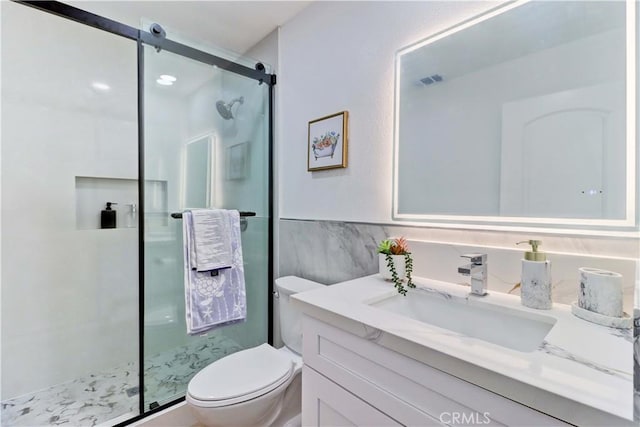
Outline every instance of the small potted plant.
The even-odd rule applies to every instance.
[[[415,288],[411,278],[413,260],[409,251],[408,244],[404,237],[398,237],[400,238],[382,240],[377,249],[379,256],[379,271],[383,279],[392,281],[400,294],[406,295],[407,291],[403,283],[404,279],[407,279],[406,287],[411,288]]]

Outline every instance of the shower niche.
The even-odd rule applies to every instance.
[[[134,179],[76,176],[75,181],[76,219],[76,228],[80,230],[101,229],[101,212],[106,206],[107,201],[113,204],[112,208],[116,213],[116,229],[125,228],[136,228],[138,223],[138,181]]]
[[[102,177],[75,176],[76,223],[76,229],[83,230],[101,229],[101,212],[106,206],[107,201],[113,204],[112,208],[116,213],[116,229],[131,228],[138,228],[139,213],[138,180],[134,179]],[[167,180],[145,180],[145,205],[147,226],[152,230],[168,226]]]

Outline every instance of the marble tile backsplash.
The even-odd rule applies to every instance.
[[[414,259],[414,275],[460,284],[468,284],[468,278],[457,274],[457,267],[466,263],[461,254],[475,252],[488,253],[489,273],[489,290],[508,293],[521,279],[521,261],[527,246],[515,247],[515,236],[505,239],[514,248],[472,244],[439,242],[422,239],[425,230],[415,228],[330,221],[280,220],[279,276],[295,275],[326,284],[332,284],[376,273],[378,269],[376,249],[378,242],[386,237],[403,235],[409,239],[409,243]],[[576,301],[579,283],[578,268],[583,267],[598,268],[617,272],[623,275],[625,313],[632,314],[634,300],[634,288],[637,275],[637,262],[633,258],[587,254],[581,254],[578,244],[572,242],[578,253],[546,252],[552,263],[553,302],[568,304]],[[544,238],[540,251],[548,247]],[[520,294],[517,288],[512,294]]]
[[[469,279],[456,273],[458,266],[469,262],[460,256],[467,253],[484,253],[488,255],[488,286],[490,290],[507,293],[520,281],[523,254],[527,247],[513,249],[411,240],[408,241],[414,257],[414,275],[455,283],[464,284],[469,283]],[[599,257],[548,252],[546,258],[552,262],[551,273],[553,289],[553,301],[557,303],[570,304],[577,300],[579,285],[579,267],[596,268],[618,272],[623,276],[624,302],[625,312],[631,314],[633,310],[635,279],[636,275],[636,260],[612,257]],[[519,288],[511,292],[519,296]],[[544,252],[544,246],[539,249]]]
[[[383,226],[365,224],[324,221],[281,220],[279,226],[279,276],[294,275],[325,284],[332,284],[376,273],[378,269],[376,250],[378,243],[389,235],[390,230]]]

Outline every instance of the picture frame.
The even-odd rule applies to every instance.
[[[237,143],[226,148],[226,180],[239,180],[247,178],[248,148],[248,142]]]
[[[321,118],[310,121],[308,125],[308,142],[307,171],[317,171],[338,168],[347,168],[348,128],[348,111],[342,111]]]

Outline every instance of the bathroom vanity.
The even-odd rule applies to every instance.
[[[473,425],[552,426],[568,425],[619,426],[632,425],[633,368],[631,331],[606,328],[575,318],[567,305],[555,304],[551,310],[535,310],[521,306],[519,297],[497,293],[481,297],[470,296],[468,287],[421,278],[413,280],[419,286],[405,297],[398,295],[390,283],[374,275],[292,296],[303,312],[303,425]]]

